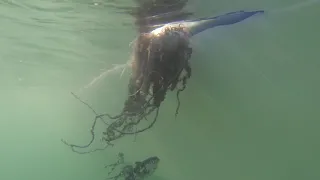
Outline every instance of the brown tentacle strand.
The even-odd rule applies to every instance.
[[[95,138],[94,129],[98,118],[107,126],[102,139],[104,141],[109,145],[113,145],[112,142],[121,138],[126,135],[136,135],[152,128],[157,120],[161,104],[165,100],[167,92],[177,90],[177,98],[178,104],[175,115],[177,117],[180,106],[179,94],[186,88],[187,81],[191,76],[191,68],[189,64],[189,60],[193,50],[189,46],[188,39],[181,35],[181,34],[185,33],[183,27],[169,27],[164,29],[164,31],[157,35],[151,33],[141,34],[136,42],[134,52],[134,59],[132,63],[132,74],[129,81],[128,88],[128,97],[120,114],[115,116],[112,116],[108,114],[97,114],[92,107],[75,96],[78,99],[92,110],[96,117],[95,118],[91,129],[92,139],[86,146],[78,146],[73,144],[69,144],[65,141],[63,141],[66,145],[70,146],[75,153],[74,148],[88,148],[93,142]],[[146,117],[155,112],[155,116],[152,122],[146,127],[141,129],[137,128]],[[106,117],[114,122],[111,123],[107,123],[104,118]],[[176,39],[178,40],[172,43],[170,39]],[[182,87],[179,86],[180,82]]]

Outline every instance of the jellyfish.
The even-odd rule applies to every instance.
[[[100,119],[106,124],[106,128],[103,134],[102,140],[109,145],[113,145],[114,141],[126,135],[136,135],[145,131],[153,127],[157,119],[161,105],[165,99],[168,92],[172,91],[176,92],[178,104],[176,109],[175,116],[178,115],[180,104],[179,94],[186,89],[188,80],[191,78],[191,73],[192,69],[190,65],[190,61],[192,53],[192,49],[190,43],[190,39],[194,36],[206,30],[214,27],[234,24],[244,20],[256,14],[259,14],[265,11],[237,11],[218,16],[206,18],[201,18],[193,20],[181,20],[170,22],[155,28],[154,24],[142,24],[146,18],[150,18],[159,23],[162,16],[166,18],[163,14],[146,17],[142,19],[140,15],[137,23],[140,24],[139,34],[134,43],[133,50],[133,57],[131,63],[131,68],[132,72],[128,84],[127,98],[121,111],[118,115],[113,116],[109,114],[97,114],[87,103],[86,105],[93,110],[96,116],[93,125],[91,129],[92,139],[89,144],[82,146],[71,144],[64,141],[64,143],[72,148],[86,148],[90,146],[94,139],[94,135],[93,131],[97,120]],[[155,112],[155,116],[148,126],[138,129],[137,127],[143,121],[147,121],[149,116]],[[113,120],[109,124],[105,119]]]

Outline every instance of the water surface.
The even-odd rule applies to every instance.
[[[296,179],[315,180],[320,178],[319,110],[320,88],[318,81],[320,64],[318,48],[320,44],[320,24],[316,23],[320,14],[318,1],[261,1],[243,0],[235,2],[231,1],[191,1],[188,8],[196,12],[196,16],[210,16],[243,9],[262,9],[269,10],[267,14],[236,25],[209,30],[193,39],[194,53],[192,57],[193,74],[187,88],[181,95],[182,104],[178,118],[174,119],[176,100],[174,94],[169,94],[163,106],[159,120],[152,130],[138,136],[134,143],[134,137],[129,137],[114,147],[107,150],[84,155],[75,154],[59,140],[62,138],[80,144],[85,144],[90,138],[89,130],[93,117],[91,111],[72,96],[69,92],[75,92],[84,100],[88,102],[100,113],[107,112],[116,113],[121,110],[125,97],[129,74],[129,69],[121,76],[122,68],[109,73],[98,81],[93,80],[116,64],[124,64],[129,60],[130,54],[129,44],[136,36],[131,17],[120,13],[110,7],[107,1],[41,1],[37,0],[15,1],[1,0],[0,5],[0,84],[1,107],[0,120],[2,147],[0,151],[0,179],[12,180],[25,179],[65,180],[69,179],[86,180],[104,179],[107,175],[104,165],[116,160],[116,154],[120,151],[124,152],[127,160],[131,162],[155,155],[159,156],[161,160],[159,169],[151,179],[176,180],[215,179],[224,180],[291,180]],[[120,1],[123,5],[133,4]],[[102,145],[97,141],[96,147]]]

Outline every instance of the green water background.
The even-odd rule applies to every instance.
[[[72,1],[48,1],[32,0],[18,1],[0,0],[0,7],[0,143],[0,180],[101,180],[107,178],[107,170],[102,167],[106,164],[115,162],[117,153],[123,152],[127,161],[132,162],[156,155],[161,159],[160,166],[152,179],[163,180],[310,180],[320,179],[320,131],[320,101],[319,70],[320,24],[318,19],[320,14],[320,6],[317,1],[277,0],[261,1],[245,0],[191,1],[187,8],[196,12],[196,16],[210,16],[243,9],[263,9],[271,11],[264,15],[243,22],[236,25],[209,30],[193,39],[194,52],[192,58],[193,74],[187,88],[181,95],[182,104],[178,118],[174,119],[176,100],[174,94],[169,94],[161,110],[161,114],[157,123],[152,130],[142,134],[133,142],[134,137],[129,137],[120,142],[113,148],[91,154],[81,155],[73,153],[68,147],[61,143],[61,137],[72,143],[84,144],[90,140],[89,130],[94,116],[91,111],[72,96],[69,92],[74,92],[90,104],[100,113],[109,112],[115,114],[121,110],[125,97],[129,74],[128,70],[120,77],[121,69],[111,73],[90,87],[83,88],[103,71],[112,68],[114,64],[125,64],[130,56],[129,44],[136,36],[131,17],[117,12],[108,6],[107,1],[88,1],[84,0]],[[94,147],[101,147],[101,143],[95,142]],[[133,4],[121,1],[125,5]],[[99,130],[103,130],[101,122]]]

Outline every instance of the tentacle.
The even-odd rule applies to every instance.
[[[168,90],[177,90],[178,106],[176,110],[175,116],[178,115],[180,104],[179,94],[186,88],[187,79],[191,77],[191,68],[189,64],[189,61],[192,51],[184,37],[181,37],[178,42],[177,46],[173,46],[178,49],[168,49],[163,41],[170,39],[171,34],[172,36],[180,35],[177,31],[182,31],[183,27],[164,28],[163,34],[164,38],[157,36],[141,35],[140,40],[144,44],[136,44],[136,48],[133,68],[133,72],[130,78],[128,88],[128,98],[125,102],[124,107],[119,115],[113,116],[106,113],[104,114],[99,114],[88,104],[73,94],[74,96],[89,108],[90,108],[95,115],[95,118],[91,130],[92,140],[86,145],[80,146],[63,142],[74,150],[73,147],[82,148],[88,148],[93,142],[95,138],[94,130],[98,119],[99,119],[107,126],[106,131],[103,132],[104,137],[102,139],[108,145],[113,145],[112,142],[126,135],[136,135],[145,131],[153,127],[158,118],[160,106],[165,99]],[[155,116],[152,122],[146,127],[141,129],[137,128],[141,121],[154,112],[155,110]],[[109,123],[104,120],[105,116],[106,117],[114,122]],[[182,88],[177,88],[178,82],[182,82]],[[186,75],[182,75],[183,71],[187,71]],[[133,130],[135,126],[137,130]]]
[[[123,153],[119,153],[118,156],[118,161],[115,163],[104,166],[106,167],[104,168],[111,167],[111,169],[108,174],[109,175],[114,171],[117,166],[119,166],[119,165],[124,163],[124,154]]]
[[[73,96],[85,105],[90,109],[92,110],[95,115],[96,113],[96,118],[95,118],[90,130],[91,136],[92,137],[88,144],[84,145],[79,145],[71,144],[66,141],[63,139],[60,140],[63,142],[63,143],[71,148],[73,152],[75,152],[79,154],[84,154],[100,150],[103,150],[107,148],[107,147],[112,144],[107,144],[104,148],[100,148],[85,152],[76,151],[74,148],[87,148],[94,142],[95,138],[95,134],[94,132],[97,120],[99,117],[94,109],[87,103],[81,100],[78,96],[73,93],[71,93]]]

